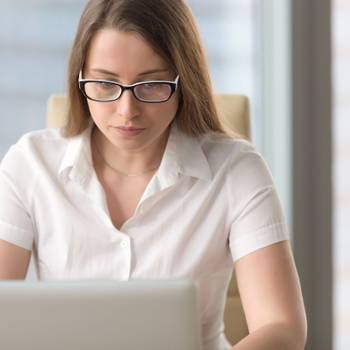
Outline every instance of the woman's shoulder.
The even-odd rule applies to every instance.
[[[238,182],[246,183],[246,179],[252,185],[270,184],[272,181],[270,170],[267,163],[261,154],[256,148],[254,144],[248,140],[243,138],[234,138],[223,134],[215,133],[207,133],[201,140],[202,149],[214,174],[220,174],[230,179],[235,179],[236,184]]]
[[[212,158],[224,160],[236,161],[237,160],[248,157],[249,153],[251,155],[261,156],[252,142],[242,137],[232,137],[225,134],[220,133],[216,132],[211,132],[204,135],[200,138],[200,142],[203,150],[209,160]]]
[[[43,166],[47,168],[54,168],[58,166],[58,162],[62,157],[67,147],[69,140],[61,135],[61,129],[50,129],[52,128],[32,131],[26,133],[18,139],[18,141],[10,147],[2,159],[0,167],[2,171],[12,173],[27,173]]]
[[[69,140],[63,136],[60,128],[46,128],[48,129],[43,129],[31,131],[26,133],[20,137],[16,144],[16,145],[24,150],[30,149],[34,147],[37,149],[47,150],[51,144],[60,145],[64,146]]]

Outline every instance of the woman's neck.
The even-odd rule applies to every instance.
[[[145,149],[139,150],[121,150],[108,141],[104,135],[100,132],[95,125],[91,137],[91,148],[94,153],[94,158],[99,159],[98,163],[102,167],[106,167],[116,171],[123,175],[137,176],[153,172],[159,167],[167,142],[169,134],[169,130],[159,139]]]

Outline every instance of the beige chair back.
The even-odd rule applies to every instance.
[[[239,95],[215,95],[216,103],[222,123],[228,128],[240,134],[250,140],[250,130],[249,103],[247,97]],[[243,310],[240,299],[235,276],[233,273],[228,292],[224,315],[225,329],[225,333],[228,339],[232,344],[236,343],[248,334],[248,330]],[[47,126],[56,128],[64,125],[66,119],[67,109],[66,97],[63,95],[53,95],[49,98],[47,112]]]

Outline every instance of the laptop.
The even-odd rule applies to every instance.
[[[9,281],[0,282],[0,349],[13,350],[29,349],[38,350],[174,350],[201,350],[201,340],[199,316],[195,285],[191,280],[181,279],[164,280],[98,281],[33,282]]]

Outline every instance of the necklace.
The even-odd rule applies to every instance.
[[[105,159],[102,154],[99,150],[95,142],[96,141],[93,141],[96,150],[98,154],[103,161],[109,168],[122,175],[128,177],[134,177],[141,176],[145,174],[149,173],[155,170],[159,167],[159,165],[157,166],[142,172],[138,173],[131,174],[123,172],[117,169],[113,166],[108,163]]]

